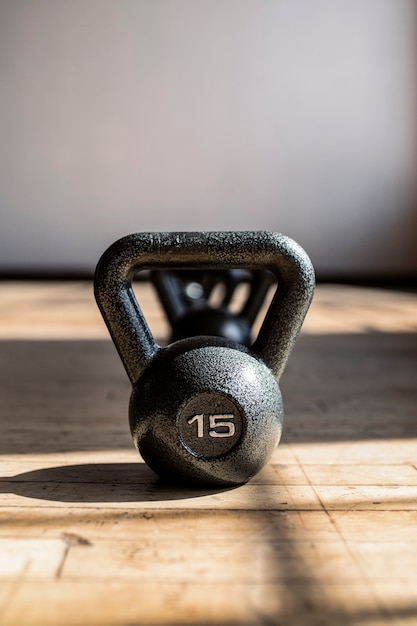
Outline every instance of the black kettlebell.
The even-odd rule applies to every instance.
[[[252,344],[252,326],[263,303],[273,280],[273,275],[268,270],[248,270],[227,269],[218,271],[155,270],[151,272],[151,280],[156,290],[171,328],[170,342],[192,336],[207,335],[220,336],[245,345]],[[243,283],[249,287],[238,311],[232,311],[230,306],[237,290]],[[210,302],[211,294],[219,287],[222,294],[214,303]]]
[[[284,235],[266,232],[204,232],[200,233],[155,233],[133,234],[116,241],[104,254],[97,265],[95,277],[95,294],[97,302],[132,384],[129,414],[131,431],[134,442],[145,461],[162,477],[178,483],[203,486],[229,486],[243,483],[257,473],[269,459],[281,436],[283,413],[282,401],[278,383],[313,296],[314,288],[314,271],[309,259],[300,246]],[[269,269],[277,276],[278,286],[257,338],[250,347],[219,337],[203,336],[185,338],[162,348],[156,344],[138,304],[131,285],[134,274],[143,269],[167,269],[215,270],[229,268]]]

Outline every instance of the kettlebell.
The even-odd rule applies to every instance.
[[[96,300],[132,385],[129,412],[130,428],[134,443],[146,463],[163,478],[175,483],[203,487],[226,487],[242,484],[256,474],[266,463],[280,440],[283,418],[283,403],[278,383],[306,314],[314,292],[314,271],[308,256],[298,244],[282,234],[262,231],[258,232],[144,233],[129,235],[117,241],[107,249],[97,265],[94,282]],[[140,308],[132,288],[133,277],[141,270],[167,269],[216,270],[227,268],[267,269],[276,275],[278,286],[256,339],[250,347],[224,338],[206,335],[184,338],[161,348],[155,341]]]
[[[218,271],[154,270],[150,276],[171,328],[170,342],[187,337],[202,335],[213,335],[223,337],[248,346],[252,343],[252,326],[263,303],[273,281],[273,275],[268,270],[246,270],[227,269]],[[237,311],[232,311],[230,307],[236,291],[243,283],[248,286],[246,296]],[[210,297],[218,287],[223,293],[216,303],[210,303]]]

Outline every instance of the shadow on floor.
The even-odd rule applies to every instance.
[[[178,500],[200,497],[231,490],[232,487],[225,488],[207,489],[174,486],[159,479],[146,464],[139,463],[118,463],[84,464],[43,468],[24,473],[11,477],[0,479],[0,493],[13,493],[17,495],[31,498],[58,502],[101,503],[144,502]]]
[[[127,416],[130,386],[111,341],[0,341],[0,454],[52,453],[132,448]],[[417,436],[415,372],[417,368],[417,334],[370,333],[353,335],[301,335],[281,381],[286,416],[283,436],[285,442],[307,442],[407,438]]]

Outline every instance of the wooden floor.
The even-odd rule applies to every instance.
[[[129,383],[93,301],[91,285],[87,283],[1,283],[0,289],[0,625],[21,626],[247,625],[342,625],[417,624],[417,298],[415,294],[336,286],[320,286],[302,332],[282,380],[286,417],[283,440],[267,467],[248,484],[232,490],[198,491],[171,488],[159,482],[133,449],[127,422]],[[136,290],[157,339],[163,337],[167,329],[149,286],[139,283]]]

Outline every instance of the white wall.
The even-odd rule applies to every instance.
[[[140,230],[276,229],[296,238],[309,252],[319,272],[403,273],[417,271],[416,228],[417,97],[416,88],[417,13],[415,0],[1,0],[0,11],[0,270],[39,269],[91,270],[103,249],[118,236]]]

